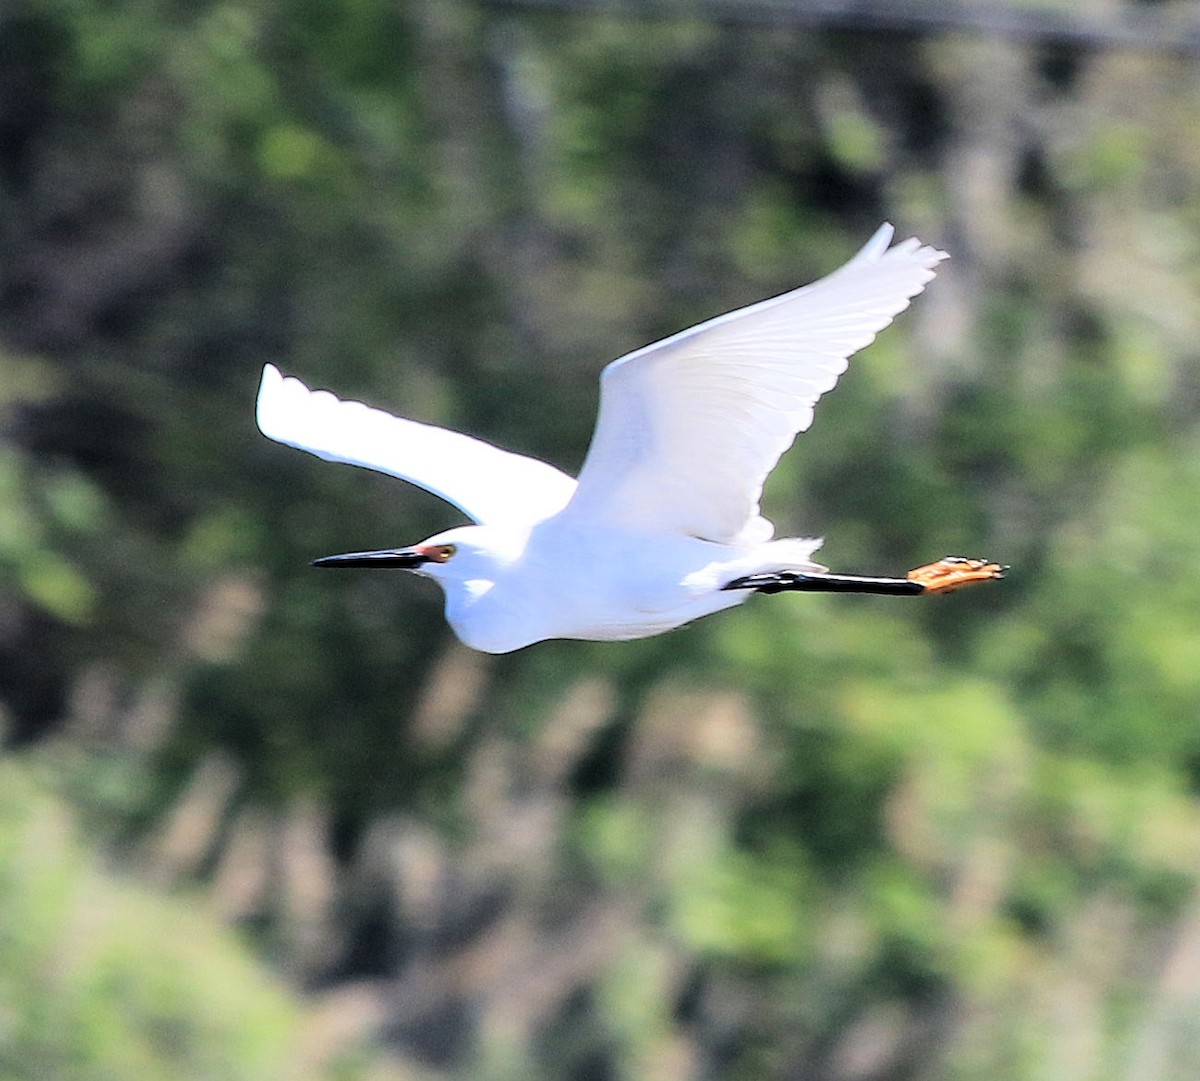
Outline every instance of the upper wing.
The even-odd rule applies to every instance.
[[[798,433],[810,427],[817,398],[834,386],[850,355],[870,343],[934,276],[934,267],[947,255],[912,239],[889,249],[893,228],[885,224],[850,262],[816,283],[716,318],[634,352],[610,364],[603,373],[598,423],[568,512],[631,528],[681,533],[728,544],[768,540],[773,527],[758,514],[763,481]]]
[[[324,459],[362,466],[408,480],[457,506],[478,523],[535,522],[562,510],[577,487],[573,479],[542,461],[501,450],[488,443],[452,431],[395,417],[356,401],[342,401],[328,391],[312,391],[298,379],[284,377],[272,364],[264,367],[257,403],[256,417],[259,429],[269,438],[309,452]]]

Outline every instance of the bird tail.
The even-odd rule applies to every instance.
[[[791,570],[803,572],[826,572],[828,568],[812,559],[813,555],[823,544],[823,538],[786,538],[769,542],[764,547],[764,554],[768,555],[772,566],[782,570]]]

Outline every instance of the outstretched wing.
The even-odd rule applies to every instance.
[[[395,417],[356,401],[342,401],[328,391],[313,391],[298,379],[283,376],[272,364],[264,368],[257,403],[257,426],[269,439],[307,451],[323,459],[358,465],[404,479],[451,502],[478,523],[532,523],[556,513],[566,505],[575,490],[575,480],[542,461],[501,450],[491,444],[452,431]]]
[[[891,248],[892,227],[885,224],[849,263],[815,283],[719,317],[634,352],[610,364],[603,373],[598,423],[567,514],[629,528],[685,534],[724,543],[747,543],[769,539],[773,528],[758,512],[764,480],[798,433],[810,427],[816,400],[835,385],[850,355],[869,344],[934,276],[934,267],[947,256],[913,238]]]

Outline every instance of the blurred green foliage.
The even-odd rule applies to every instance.
[[[0,766],[0,905],[5,913],[0,943],[0,1070],[6,1078],[132,1078],[175,1079],[292,1078],[308,1074],[301,1055],[301,1013],[284,992],[194,900],[162,898],[143,886],[113,881],[79,842],[68,807],[51,795],[36,771],[9,761]]]
[[[1200,558],[1198,440],[1200,81],[1188,57],[918,30],[908,34],[716,23],[685,3],[674,18],[540,12],[477,2],[33,0],[0,11],[0,700],[9,735],[0,784],[0,1073],[10,1077],[781,1078],[841,1081],[1194,1077],[1200,1061]],[[599,367],[620,352],[837,267],[884,218],[953,254],[937,281],[849,372],[770,483],[765,506],[783,534],[822,533],[837,568],[899,570],[956,550],[1013,563],[1004,586],[923,603],[844,597],[768,597],[661,638],[626,644],[546,643],[501,659],[473,656],[451,641],[434,591],[405,576],[320,576],[306,566],[315,554],[413,541],[458,520],[433,496],[269,444],[253,430],[253,396],[263,362],[381,406],[576,468],[590,435]]]

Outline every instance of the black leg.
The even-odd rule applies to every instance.
[[[723,586],[722,590],[748,589],[767,594],[789,591],[814,592],[863,593],[889,595],[915,595],[925,592],[925,585],[911,579],[781,571],[751,575],[736,579]]]
[[[987,560],[948,556],[934,563],[913,570],[904,578],[845,575],[817,572],[778,571],[754,574],[735,579],[723,586],[724,590],[746,589],[769,594],[789,591],[816,592],[863,593],[890,595],[913,595],[950,592],[971,584],[1003,578],[1008,567]]]

